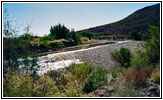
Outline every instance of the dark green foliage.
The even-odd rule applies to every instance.
[[[55,39],[66,39],[67,33],[69,33],[69,29],[64,26],[65,25],[57,24],[59,25],[51,26],[50,33],[51,34],[55,37],[57,38]]]
[[[145,48],[146,48],[148,56],[149,56],[149,62],[153,64],[157,64],[159,62],[160,58],[160,28],[155,26],[150,26],[149,30],[148,30],[150,34],[150,39],[148,40],[147,41]]]
[[[126,48],[120,48],[120,50],[118,51],[112,52],[111,54],[114,59],[119,62],[122,66],[127,68],[128,67],[130,66],[130,59],[131,57],[130,50]]]

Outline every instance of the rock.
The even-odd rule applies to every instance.
[[[150,79],[149,78],[147,86],[141,90],[141,96],[154,97],[159,97],[160,95],[160,85],[156,83],[155,83]]]
[[[157,88],[155,87],[150,87],[149,90],[151,92],[156,92],[157,90]]]
[[[108,75],[108,83],[110,83],[110,82],[113,78],[112,74],[108,74],[107,77]]]

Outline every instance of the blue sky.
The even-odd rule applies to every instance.
[[[32,26],[30,31],[36,35],[41,36],[46,35],[44,34],[49,34],[50,27],[58,24],[59,23],[64,24],[68,29],[74,28],[76,31],[92,27],[110,23],[115,22],[122,19],[126,17],[135,11],[144,7],[152,5],[158,3],[3,3],[3,9],[7,8],[8,11],[10,16],[18,20],[18,23],[21,23],[22,26],[25,26],[27,22],[28,23],[32,21],[31,26]]]

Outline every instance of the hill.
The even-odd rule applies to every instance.
[[[88,30],[89,32],[98,33],[103,33],[105,35],[109,35],[118,34],[125,35],[130,34],[134,29],[137,32],[144,34],[147,33],[147,30],[151,24],[155,24],[157,21],[157,23],[160,22],[160,4],[154,4],[156,5],[149,6],[138,10],[133,13],[127,17],[117,22],[112,23],[104,25],[91,28],[85,30]],[[82,29],[81,31],[83,31]]]

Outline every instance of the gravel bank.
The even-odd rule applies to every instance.
[[[125,42],[120,42],[118,43],[105,45],[101,46],[93,47],[91,48],[78,50],[65,52],[53,54],[48,54],[50,55],[43,56],[38,59],[41,59],[45,61],[46,62],[50,62],[48,63],[55,62],[65,60],[79,59],[81,63],[82,62],[85,60],[89,61],[87,62],[89,63],[96,67],[99,66],[107,67],[112,66],[117,66],[118,64],[114,61],[111,59],[111,56],[109,52],[112,51],[120,49],[122,47],[128,48],[133,52],[136,47],[137,44],[142,44],[142,42],[140,41],[127,41]]]

